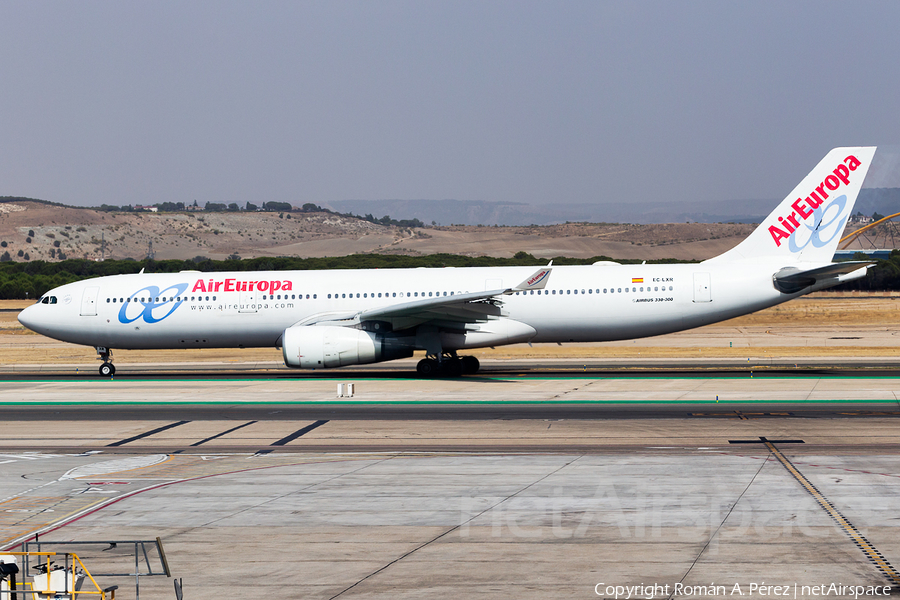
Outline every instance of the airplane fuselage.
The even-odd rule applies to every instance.
[[[121,349],[279,347],[284,330],[311,316],[373,308],[440,296],[448,296],[510,286],[532,273],[534,267],[487,267],[475,268],[241,272],[118,275],[81,281],[54,289],[55,304],[35,304],[24,311],[20,319],[37,332],[71,343]],[[652,336],[687,329],[749,313],[797,297],[779,292],[771,282],[780,265],[719,265],[701,264],[557,266],[545,289],[524,291],[502,296],[502,316],[535,329],[530,342],[598,342]]]
[[[203,273],[190,271],[173,274],[136,274],[91,279],[53,289],[18,316],[23,325],[48,337],[96,347],[104,362],[100,374],[112,375],[109,349],[281,347],[286,366],[316,369],[377,362],[412,356],[415,350],[426,351],[416,370],[424,376],[442,372],[453,375],[478,372],[478,359],[458,356],[458,350],[525,342],[598,342],[639,338],[684,330],[746,314],[866,275],[866,262],[832,263],[834,252],[874,156],[875,147],[833,148],[744,241],[725,253],[698,264],[622,265],[605,261],[588,266],[511,267]]]

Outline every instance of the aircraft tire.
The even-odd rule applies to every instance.
[[[464,371],[464,367],[461,360],[455,358],[445,362],[444,367],[444,371],[447,377],[460,377]]]
[[[438,364],[436,360],[426,358],[419,361],[416,369],[418,374],[425,377],[432,377],[436,375],[438,370]]]
[[[112,377],[115,373],[115,366],[111,363],[104,362],[99,369],[99,374],[104,377]]]
[[[480,367],[480,363],[476,357],[472,356],[463,356],[460,360],[462,364],[462,370],[463,374],[473,374],[477,373]]]

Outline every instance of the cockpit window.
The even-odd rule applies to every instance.
[[[45,304],[49,304],[49,296],[45,296],[40,302],[40,303]]]

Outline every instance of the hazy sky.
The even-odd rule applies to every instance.
[[[44,2],[5,0],[0,5],[0,195],[20,195],[79,205],[183,201],[320,203],[345,199],[453,199],[545,203],[781,198],[835,145],[900,144],[900,2],[554,1],[271,2],[183,1]]]

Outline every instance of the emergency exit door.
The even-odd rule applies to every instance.
[[[240,298],[239,313],[256,313],[258,309],[256,294],[256,291],[240,291]]]

